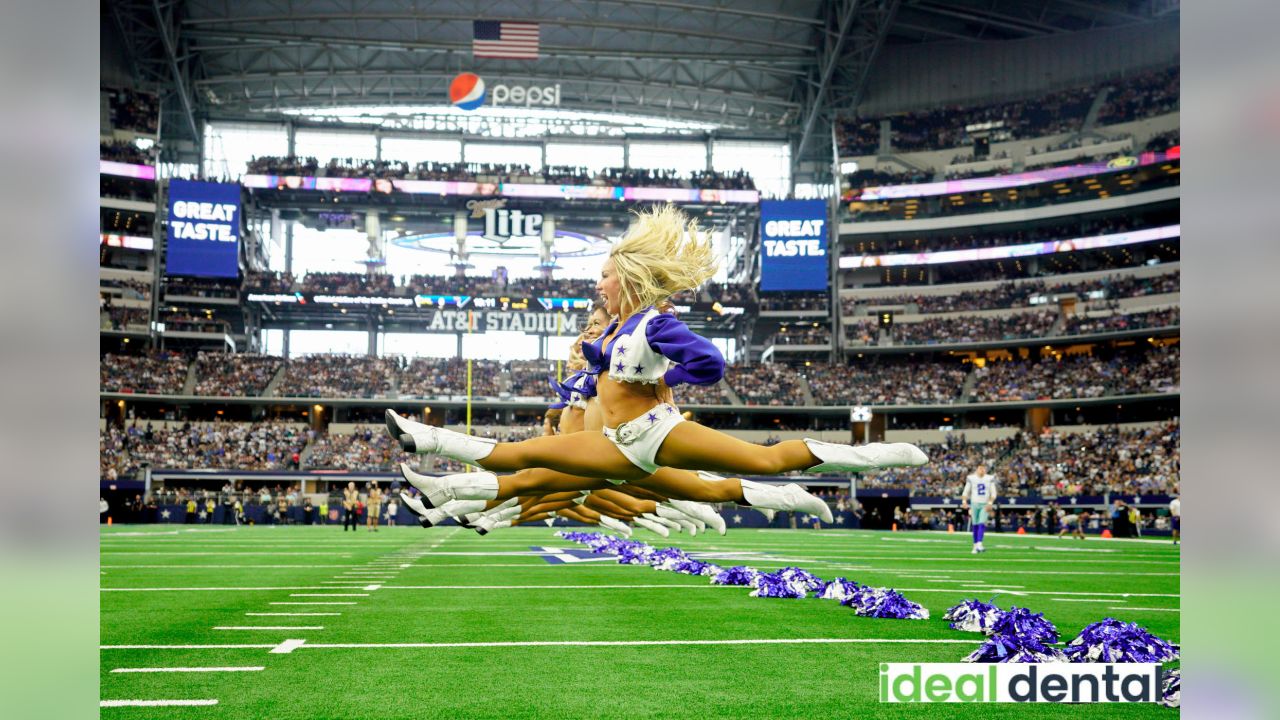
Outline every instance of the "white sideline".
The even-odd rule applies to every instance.
[[[270,602],[269,605],[286,606],[322,606],[351,605],[356,605],[357,603],[353,601],[325,602],[282,602]]]
[[[212,629],[223,631],[271,631],[294,630],[324,630],[324,626],[216,626]]]
[[[330,588],[322,586],[279,586],[275,587],[151,587],[129,588],[100,588],[100,592],[196,592],[213,591],[217,592],[230,591],[275,591],[298,590],[320,590],[341,589],[343,588]]]
[[[173,667],[151,668],[114,668],[111,673],[205,673],[228,672],[248,672],[265,670],[265,666],[240,666],[236,667]]]
[[[523,647],[620,647],[645,646],[788,645],[819,644],[958,644],[973,645],[973,638],[962,639],[858,638],[778,638],[769,639],[681,640],[583,641],[522,641],[411,643],[311,643],[301,639],[289,639],[277,645],[249,644],[243,645],[126,645],[100,646],[100,650],[230,649],[269,649],[276,654],[287,654],[298,648],[311,649],[389,649]]]
[[[320,612],[316,613],[308,612],[295,613],[289,612],[246,612],[245,616],[268,616],[291,617],[310,617],[333,616],[339,616],[343,614],[339,612]]]
[[[104,700],[100,701],[100,707],[161,707],[184,706],[211,706],[219,704],[217,699],[199,699],[197,700]]]
[[[1164,608],[1138,607],[1115,606],[1107,608],[1114,610],[1154,611],[1167,612],[1181,612],[1180,608]]]

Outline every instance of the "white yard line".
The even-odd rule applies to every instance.
[[[282,617],[312,617],[335,616],[342,616],[341,612],[300,612],[296,613],[292,612],[246,612],[245,616],[258,616],[263,617],[267,616]]]
[[[368,597],[368,593],[291,593],[289,597]]]
[[[1181,613],[1180,608],[1162,608],[1114,606],[1107,609],[1120,610],[1145,611],[1172,612]]]
[[[319,590],[342,589],[340,588],[329,588],[322,586],[279,586],[275,587],[153,587],[131,588],[100,588],[100,592],[216,592],[239,591],[275,591],[298,590]]]
[[[776,645],[837,644],[957,644],[974,645],[973,638],[960,639],[860,638],[778,638],[750,639],[696,640],[547,641],[434,642],[408,643],[312,643],[302,639],[290,639],[276,645],[253,644],[239,645],[102,645],[99,650],[117,650],[214,649],[268,649],[277,654],[286,654],[296,649],[385,649],[452,648],[527,647],[625,647],[650,646]]]
[[[325,630],[324,626],[216,626],[212,629],[222,631],[279,631],[302,630]]]
[[[357,602],[351,601],[325,602],[270,602],[269,605],[282,606],[350,606],[357,605]]]
[[[99,703],[101,708],[116,707],[167,707],[190,706],[213,706],[219,704],[217,699],[195,699],[193,700],[103,700]]]
[[[265,666],[238,666],[234,667],[172,667],[150,668],[114,668],[111,673],[211,673],[234,672],[251,672],[264,670]]]

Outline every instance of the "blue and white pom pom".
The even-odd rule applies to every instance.
[[[649,564],[656,570],[662,570],[669,571],[674,570],[676,565],[688,561],[689,559],[685,552],[676,547],[669,547],[654,551],[648,559]]]
[[[619,564],[649,564],[649,560],[657,550],[646,543],[635,541],[624,541],[618,543],[617,553]]]
[[[788,599],[805,598],[809,591],[808,582],[804,577],[793,574],[785,575],[781,572],[757,575],[750,584],[755,588],[749,595],[752,597],[790,598]]]
[[[711,584],[742,586],[751,585],[752,581],[761,574],[757,569],[746,566],[735,566],[723,570],[711,577]]]
[[[1068,662],[1063,652],[1033,637],[1022,637],[1004,634],[996,634],[991,636],[976,650],[964,659],[964,662],[979,663],[1041,663]]]
[[[929,611],[919,604],[908,600],[898,592],[892,589],[861,586],[853,595],[840,603],[854,609],[858,616],[887,619],[914,619],[921,620],[930,618]]]
[[[825,583],[821,578],[799,567],[785,567],[774,573],[781,578],[789,582],[802,584],[806,591],[816,591],[823,587]]]
[[[1152,634],[1144,628],[1132,622],[1123,622],[1113,618],[1106,619],[1086,626],[1076,638],[1066,647],[1065,652],[1072,662],[1103,662],[1107,663],[1124,662],[1161,663],[1179,659],[1180,650],[1178,645],[1170,643]]]
[[[843,601],[853,596],[860,588],[865,587],[856,582],[848,580],[842,577],[839,577],[829,582],[825,583],[817,589],[817,593],[816,597],[820,599]]]
[[[1057,643],[1059,639],[1059,634],[1054,624],[1043,617],[1043,613],[1035,613],[1027,609],[1014,606],[1000,616],[987,634],[993,635],[998,634],[1023,638],[1033,638],[1044,643]]]
[[[690,575],[705,576],[713,576],[722,571],[722,568],[713,564],[691,559],[686,559],[676,563],[670,568],[674,572]]]
[[[968,632],[975,632],[990,633],[996,622],[1005,613],[998,606],[975,599],[969,599],[948,609],[942,619],[951,621],[950,628]]]
[[[1180,708],[1180,669],[1173,669],[1166,671],[1162,688],[1160,704],[1172,708]]]

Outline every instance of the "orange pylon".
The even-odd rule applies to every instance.
[[[1109,528],[1104,528],[1101,534],[1101,538],[1113,538],[1112,534]]]
[[[1026,533],[1025,527],[1019,527],[1016,533],[1016,534],[1021,535],[1025,535]]]

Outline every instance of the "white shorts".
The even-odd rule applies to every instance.
[[[615,428],[603,427],[603,432],[633,464],[651,474],[660,467],[655,461],[657,452],[667,436],[675,426],[685,419],[673,405],[663,403],[651,409],[644,414]]]

